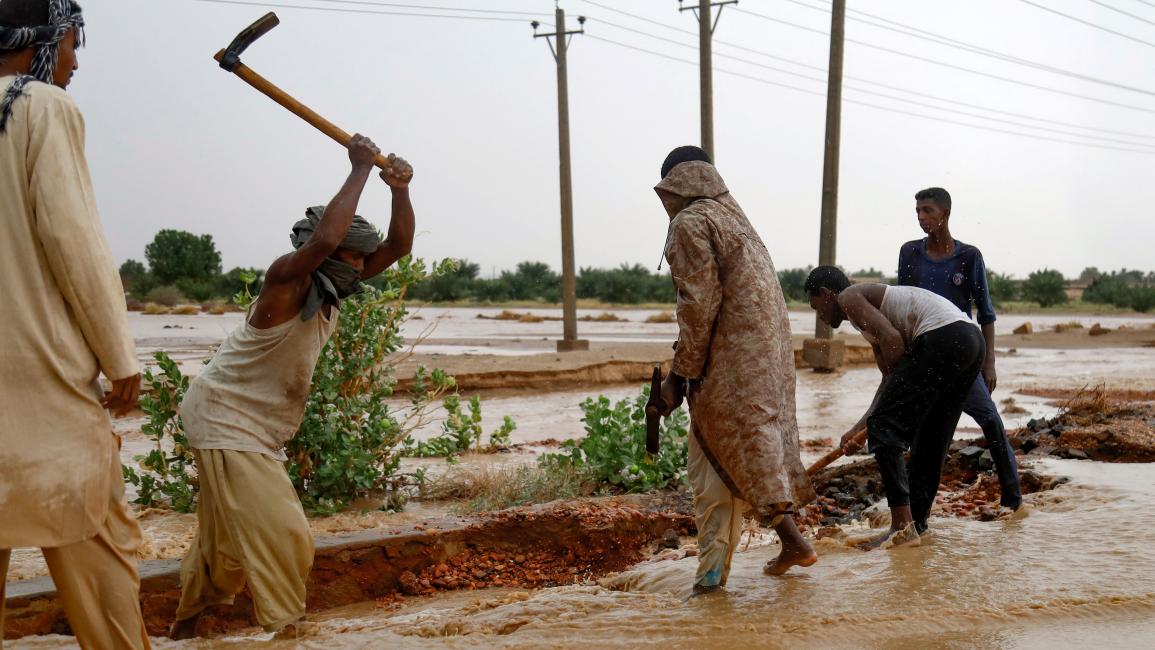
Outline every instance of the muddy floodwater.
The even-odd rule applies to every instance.
[[[1150,464],[1113,464],[1032,456],[1020,461],[1038,473],[1071,479],[1053,490],[1028,495],[1022,511],[994,521],[935,516],[921,548],[862,552],[848,544],[870,532],[865,522],[842,525],[846,537],[817,540],[818,564],[775,579],[761,575],[761,566],[780,550],[773,535],[764,529],[742,541],[726,592],[688,600],[697,558],[660,556],[597,582],[526,591],[503,588],[445,593],[388,604],[369,602],[310,615],[311,626],[299,640],[279,641],[255,628],[195,643],[153,639],[157,648],[422,648],[655,647],[686,648],[795,647],[904,649],[943,648],[1051,649],[1061,647],[1124,648],[1155,647],[1155,468]],[[1155,392],[1155,346],[1108,349],[1000,349],[998,401],[1011,397],[1021,412],[1005,416],[1008,430],[1057,411],[1055,402],[1016,391],[1034,389],[1075,389],[1104,382],[1110,387]],[[637,385],[601,385],[565,391],[492,390],[482,393],[486,432],[510,414],[518,423],[512,442],[527,444],[509,454],[467,457],[462,463],[529,463],[553,441],[582,435],[580,400],[601,393],[615,400],[638,395]],[[875,368],[856,365],[831,374],[798,371],[798,418],[803,440],[837,439],[866,409],[880,376]],[[410,327],[438,326],[429,335],[439,354],[525,354],[520,341],[556,338],[557,322],[523,323],[476,319],[476,314],[494,315],[500,310],[428,309]],[[238,317],[133,317],[141,348],[184,349],[187,363],[197,363],[197,350],[224,336]],[[595,340],[672,339],[675,326],[641,323],[650,312],[629,311],[627,323],[581,323],[583,335]],[[1075,316],[1009,316],[999,321],[1000,333],[1029,320],[1038,328],[1076,320],[1111,327],[1150,328],[1155,318]],[[5,648],[72,648],[70,637],[47,636],[8,641]],[[430,513],[419,503],[408,513],[345,514],[376,519],[366,525],[391,525]],[[811,313],[792,313],[792,326],[804,331],[813,325]],[[406,465],[445,470],[442,459],[406,460]],[[124,456],[140,452],[146,440],[128,435]],[[978,435],[974,422],[964,415],[957,438]],[[419,438],[435,434],[439,426],[435,421],[417,433]],[[826,449],[803,451],[807,463]],[[314,532],[327,530],[317,519]]]

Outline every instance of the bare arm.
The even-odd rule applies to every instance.
[[[281,257],[270,266],[266,275],[264,286],[272,288],[282,285],[302,284],[340,245],[352,223],[359,199],[379,149],[367,138],[358,134],[354,136],[349,146],[349,155],[352,166],[350,173],[343,185],[327,206],[317,228],[307,242],[294,252]]]
[[[839,303],[847,317],[859,328],[875,348],[877,361],[884,375],[890,374],[905,351],[905,345],[901,335],[866,295],[867,291],[883,290],[879,285],[862,285],[848,288],[839,295]]]
[[[385,241],[371,254],[365,260],[362,278],[367,279],[378,275],[398,260],[411,252],[415,230],[415,216],[409,193],[409,183],[412,177],[412,169],[405,160],[391,157],[394,166],[381,173],[381,178],[390,186],[392,193],[391,218],[388,232]]]
[[[995,333],[994,322],[981,325],[981,330],[986,343],[986,353],[981,372],[989,391],[993,392],[997,385],[997,374],[995,368]]]

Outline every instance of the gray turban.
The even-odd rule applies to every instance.
[[[360,273],[357,269],[329,256],[312,275],[313,282],[301,314],[301,320],[306,321],[316,314],[324,304],[336,304],[361,290]],[[360,216],[354,216],[353,221],[339,247],[367,254],[375,252],[382,242],[381,235],[373,225]],[[293,225],[291,241],[295,249],[299,249],[314,233],[327,206],[316,206],[306,209],[306,218]]]
[[[58,44],[71,29],[76,28],[81,44],[84,39],[84,22],[80,6],[74,0],[46,0],[49,12],[49,24],[31,27],[0,26],[0,52],[16,50],[37,46],[28,75],[19,75],[13,83],[0,97],[0,134],[4,131],[15,99],[22,95],[27,84],[34,81],[52,84],[59,53]]]

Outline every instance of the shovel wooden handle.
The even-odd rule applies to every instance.
[[[810,466],[807,470],[808,475],[812,476],[832,463],[845,455],[845,448],[840,446],[822,457]],[[867,429],[863,428],[858,430],[851,439],[851,444],[860,444],[865,441],[867,434]]]
[[[240,62],[233,72],[241,79],[257,90],[316,128],[329,137],[343,146],[347,147],[351,139],[351,135],[291,96],[244,64]],[[386,156],[378,154],[373,164],[384,171],[390,168],[390,162]],[[226,51],[222,49],[214,55],[214,59],[220,63]]]

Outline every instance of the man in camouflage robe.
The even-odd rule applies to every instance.
[[[818,559],[790,516],[816,496],[800,459],[795,406],[795,376],[793,347],[786,304],[768,251],[703,150],[697,147],[680,147],[669,154],[662,168],[662,180],[655,188],[671,219],[665,252],[677,290],[678,339],[672,369],[662,386],[662,399],[671,409],[688,396],[692,425],[689,443],[688,475],[693,489],[700,554],[694,593],[712,592],[725,584],[745,513],[770,522],[782,540],[781,554],[765,566],[765,573],[778,576],[794,565],[809,566]]]

